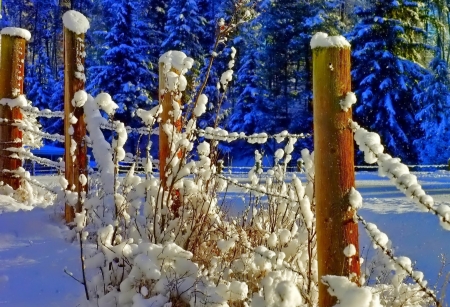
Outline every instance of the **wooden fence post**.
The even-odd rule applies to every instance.
[[[160,115],[161,120],[159,124],[159,162],[160,178],[162,187],[166,190],[166,175],[165,170],[166,166],[166,162],[170,152],[168,136],[164,133],[163,129],[163,125],[170,119],[169,112],[172,108],[171,104],[172,98],[170,93],[166,93],[165,84],[164,63],[160,62],[159,65],[159,103],[162,107],[162,111]]]
[[[349,191],[355,186],[353,134],[349,127],[349,121],[352,117],[351,109],[346,112],[341,109],[340,103],[351,90],[350,61],[350,44],[342,37],[328,37],[323,32],[313,38],[311,45],[313,52],[313,86],[314,130],[315,180],[315,195],[317,226],[317,245],[319,284],[319,307],[329,307],[334,306],[337,300],[327,292],[327,286],[320,282],[322,276],[329,275],[346,276],[359,285],[360,269],[358,235],[358,225],[353,218],[355,213],[349,202]],[[344,253],[344,249],[352,243],[357,253],[348,258]]]
[[[85,141],[86,129],[83,107],[74,107],[72,101],[76,93],[85,88],[85,44],[84,46],[85,33],[89,27],[89,23],[83,15],[75,11],[68,11],[63,15],[64,29],[64,122],[65,144],[65,177],[68,182],[67,190],[78,193],[78,200],[74,206],[69,204],[66,199],[65,214],[65,219],[67,223],[73,222],[75,216],[75,212],[81,212],[82,208],[82,195],[87,192],[87,184],[80,181],[80,176],[85,176],[87,179],[87,146]]]
[[[164,67],[164,63],[159,63],[159,96],[160,103],[163,109],[160,115],[161,119],[159,127],[160,131],[159,138],[160,145],[159,146],[160,178],[163,186],[166,187],[166,176],[165,172],[166,168],[166,161],[169,156],[170,152],[170,146],[167,134],[163,130],[162,126],[170,120],[175,127],[178,132],[180,132],[182,127],[182,119],[180,118],[174,122],[173,116],[171,114],[173,110],[172,102],[176,93],[168,91],[166,91],[165,76],[163,72]],[[170,71],[180,74],[181,73],[174,68]],[[181,107],[181,100],[177,100],[178,103]],[[181,151],[177,154],[181,159]]]
[[[182,128],[182,120],[181,118],[174,120],[172,112],[173,112],[173,107],[172,103],[175,99],[176,92],[166,91],[166,83],[164,71],[164,62],[159,61],[159,102],[163,109],[160,115],[161,120],[159,126],[160,131],[159,136],[159,164],[161,185],[165,191],[170,189],[167,185],[167,179],[166,172],[167,160],[170,155],[170,143],[168,137],[164,131],[163,126],[168,120],[174,125],[177,132],[180,132]],[[178,216],[178,209],[181,205],[180,194],[178,190],[171,191],[172,195],[172,203],[171,210],[175,216]],[[181,72],[172,66],[171,71],[180,76]],[[177,154],[180,159],[183,156],[180,150]],[[181,106],[181,99],[176,101]],[[162,56],[163,58],[167,53]],[[172,51],[177,53],[177,51]]]
[[[21,120],[22,116],[21,109],[17,106],[11,108],[11,104],[14,104],[13,99],[17,101],[24,92],[24,73],[26,49],[26,42],[31,38],[31,34],[26,30],[18,28],[4,28],[1,32],[1,52],[0,75],[0,99],[9,99],[0,105],[0,116],[1,120],[0,125],[0,170],[16,170],[22,166],[22,160],[8,157],[13,153],[5,149],[12,147],[22,148],[22,133],[17,127],[10,125],[17,120]],[[1,172],[0,177],[5,184],[8,184],[15,190],[20,187],[20,178],[9,173]]]

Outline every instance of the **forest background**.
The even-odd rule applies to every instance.
[[[272,134],[287,130],[291,133],[312,133],[312,53],[309,44],[313,34],[321,30],[332,35],[343,34],[352,44],[352,87],[359,101],[354,108],[354,117],[364,127],[378,132],[390,155],[401,157],[405,163],[444,164],[450,157],[450,76],[448,66],[450,59],[450,0],[400,1],[384,0],[371,1],[319,0],[263,0],[248,4],[248,9],[243,17],[249,21],[238,26],[228,42],[224,42],[217,53],[212,52],[215,36],[222,22],[229,23],[236,1],[186,0],[3,0],[0,27],[14,26],[27,29],[33,34],[28,46],[26,66],[25,93],[35,107],[57,111],[63,109],[63,89],[62,14],[69,9],[75,9],[88,17],[91,27],[86,36],[87,45],[86,49],[87,91],[94,95],[102,91],[110,94],[119,107],[116,117],[131,126],[140,124],[133,114],[137,108],[149,109],[158,103],[158,58],[168,50],[180,50],[196,60],[184,101],[187,108],[205,75],[210,57],[217,57],[204,93],[209,97],[208,111],[198,120],[201,127],[218,126],[234,131],[250,134],[260,132]],[[237,142],[221,145],[220,150],[227,163],[253,157],[256,148],[272,157],[276,145],[269,142],[263,145],[250,145]],[[232,47],[237,50],[232,84],[225,92],[217,86],[223,72],[227,71]],[[43,131],[62,134],[63,122],[41,119]],[[137,134],[128,145],[128,152],[136,149],[138,138]],[[313,146],[310,140],[296,144],[301,148]]]

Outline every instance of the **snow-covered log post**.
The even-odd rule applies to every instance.
[[[341,36],[330,37],[324,33],[316,33],[310,43],[313,50],[313,88],[314,130],[315,180],[315,195],[317,226],[317,248],[319,281],[322,276],[330,275],[347,276],[352,281],[359,285],[360,269],[358,235],[358,225],[354,217],[355,211],[351,204],[350,197],[355,185],[353,135],[348,122],[352,118],[351,105],[354,101],[354,95],[351,91],[350,60],[350,44]],[[320,282],[319,289],[319,307],[329,307],[335,305],[335,300],[327,291],[327,286]]]
[[[22,132],[15,126],[11,125],[14,121],[22,119],[22,114],[19,106],[26,106],[26,100],[23,94],[25,57],[26,51],[26,43],[31,37],[30,31],[18,28],[4,28],[1,32],[1,53],[0,78],[0,168],[3,172],[0,175],[1,179],[5,184],[9,184],[14,189],[20,188],[20,179],[11,173],[5,171],[13,171],[22,166],[22,160],[8,157],[12,154],[6,149],[12,147],[22,148]]]
[[[175,93],[171,91],[166,90],[166,75],[164,62],[159,62],[159,96],[160,104],[162,107],[162,111],[160,115],[161,120],[159,125],[160,129],[159,138],[159,151],[160,175],[161,185],[164,190],[168,190],[166,169],[168,160],[171,154],[170,143],[168,135],[164,132],[163,125],[170,121],[180,133],[181,129],[181,118],[174,120],[173,115],[173,102],[178,103],[181,107],[181,100],[175,100],[174,97]],[[172,208],[177,212],[180,205],[179,192],[177,191],[172,191],[173,195],[173,201]],[[176,74],[180,73],[174,67],[170,71]]]
[[[163,130],[163,125],[170,119],[169,112],[172,108],[172,100],[171,93],[166,93],[164,66],[164,64],[161,60],[159,63],[159,103],[162,107],[162,111],[160,115],[161,120],[159,124],[160,133],[159,134],[159,165],[161,184],[163,188],[166,188],[166,171],[165,171],[167,159],[170,153],[169,140],[167,135]]]
[[[89,27],[89,23],[85,16],[75,11],[71,10],[63,14],[64,32],[64,120],[65,142],[65,177],[68,183],[66,189],[65,219],[67,223],[73,222],[75,216],[75,212],[81,212],[83,200],[87,189],[86,181],[87,171],[87,146],[85,141],[86,131],[84,116],[83,106],[87,99],[87,94],[84,92],[85,82],[84,64],[85,60],[85,47],[84,42],[85,34]]]

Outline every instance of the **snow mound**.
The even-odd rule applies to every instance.
[[[320,47],[329,48],[335,47],[338,48],[350,48],[351,46],[349,42],[342,36],[330,36],[329,37],[327,33],[319,32],[313,35],[310,43],[311,49],[320,48]]]
[[[81,34],[86,33],[90,26],[88,19],[82,14],[78,12],[73,10],[68,10],[63,16],[63,21],[64,27],[77,34]]]
[[[6,35],[24,38],[27,42],[28,41],[31,39],[31,33],[27,30],[21,28],[9,27],[5,27],[7,28],[3,28],[1,32],[2,35]]]

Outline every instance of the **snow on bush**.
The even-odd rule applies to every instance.
[[[315,225],[312,183],[305,188],[298,177],[286,178],[286,167],[297,139],[286,133],[277,137],[279,142],[287,138],[284,148],[278,152],[276,165],[265,174],[267,180],[263,183],[258,180],[263,173],[261,166],[261,154],[255,152],[255,166],[249,173],[251,184],[244,186],[258,197],[258,205],[251,203],[242,217],[229,217],[220,205],[220,193],[235,181],[218,173],[212,145],[206,141],[200,142],[195,135],[185,131],[196,131],[196,118],[189,120],[185,129],[178,131],[167,122],[164,126],[171,143],[167,166],[166,186],[148,170],[143,178],[136,173],[134,164],[121,181],[115,171],[118,161],[123,158],[123,146],[126,139],[126,130],[119,121],[108,122],[101,114],[101,108],[107,112],[114,109],[114,102],[103,94],[94,98],[88,95],[84,105],[87,127],[99,170],[96,189],[90,191],[84,203],[85,212],[76,216],[74,229],[80,240],[91,238],[96,244],[84,249],[86,269],[92,277],[85,281],[90,305],[95,306],[111,306],[112,302],[118,306],[164,306],[169,303],[182,306],[276,306],[304,306],[305,302],[317,302],[317,263],[314,246],[307,243],[314,240]],[[149,111],[138,110],[137,114],[148,127],[156,124],[160,108]],[[312,155],[306,151],[302,153],[310,179],[314,176]],[[110,125],[116,136],[109,145],[100,127]],[[207,97],[201,96],[193,112],[199,114]],[[179,95],[180,87],[167,87],[169,92]],[[194,149],[199,158],[187,158]],[[166,54],[165,63],[173,65],[174,59],[169,59]],[[175,60],[183,58],[179,53],[175,54]],[[308,271],[304,277],[299,273]]]
[[[222,130],[207,130],[214,136],[211,141],[199,140],[196,135],[185,132],[196,130],[196,119],[192,118],[181,131],[168,127],[172,144],[168,160],[166,186],[146,167],[145,176],[137,175],[134,164],[121,181],[115,173],[118,161],[124,156],[120,152],[126,140],[126,130],[118,120],[110,123],[101,114],[101,110],[112,110],[113,100],[88,96],[84,105],[87,125],[95,158],[99,166],[99,178],[96,189],[89,191],[84,204],[84,212],[76,216],[74,230],[83,242],[85,256],[84,265],[90,277],[85,281],[89,298],[85,306],[202,306],[206,307],[229,306],[300,306],[316,306],[318,302],[318,282],[329,284],[329,292],[340,300],[338,306],[428,306],[431,298],[421,273],[414,270],[406,257],[389,258],[390,241],[373,223],[365,225],[377,247],[385,252],[379,255],[388,266],[391,279],[387,284],[373,284],[360,287],[350,281],[348,277],[328,276],[319,281],[315,243],[314,155],[307,150],[301,151],[303,170],[308,180],[303,183],[298,176],[288,177],[285,169],[297,139],[285,132],[275,137],[280,142],[287,140],[275,154],[277,163],[270,169],[264,172],[261,166],[262,155],[256,150],[254,167],[248,173],[249,183],[241,183],[218,172],[213,143],[220,139],[228,141],[237,140]],[[223,192],[230,184],[253,194],[255,198],[238,217],[229,216],[220,205]],[[148,127],[157,124],[160,107],[147,111],[141,110],[136,113]],[[353,188],[349,193],[349,204],[357,209],[363,205],[361,195]],[[111,145],[107,142],[100,128],[108,124],[113,128],[116,136]],[[351,244],[342,252],[350,257],[357,252]],[[416,276],[415,283],[405,283],[408,276]],[[364,272],[362,282],[374,272]]]

